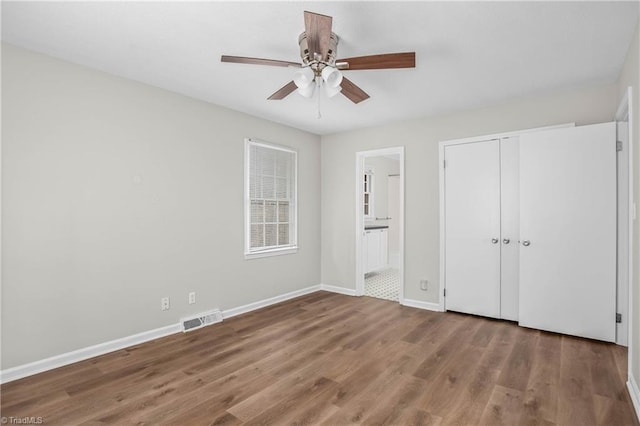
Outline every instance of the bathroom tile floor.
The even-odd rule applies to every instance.
[[[383,270],[366,274],[365,275],[365,295],[377,298],[389,300],[398,302],[399,298],[399,269],[390,268]]]

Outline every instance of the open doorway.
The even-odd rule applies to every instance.
[[[404,295],[404,252],[404,147],[398,147],[379,150],[357,152],[356,174],[356,295],[363,295],[403,303]]]

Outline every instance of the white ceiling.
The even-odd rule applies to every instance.
[[[2,2],[2,40],[56,57],[319,134],[326,134],[406,119],[478,107],[521,96],[587,85],[616,81],[640,14],[637,2],[255,2]],[[219,62],[222,54],[299,61],[297,38],[304,28],[303,10],[333,16],[333,31],[339,35],[338,57],[409,51],[417,52],[416,69],[349,71],[344,73],[372,97],[356,106],[341,95],[331,99],[322,99],[322,119],[317,118],[317,103],[294,93],[281,101],[268,101],[266,97],[292,79],[294,69]]]

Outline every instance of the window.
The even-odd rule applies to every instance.
[[[297,251],[297,190],[297,153],[292,149],[246,138],[245,143],[245,258],[259,257],[272,255],[293,253]]]
[[[364,213],[365,219],[370,219],[374,217],[373,204],[373,172],[370,168],[364,172],[364,198],[363,202],[364,208]]]

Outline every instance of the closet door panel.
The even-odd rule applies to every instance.
[[[519,202],[519,136],[500,139],[501,151],[500,159],[501,165],[501,245],[501,318],[514,321],[518,321],[518,308],[519,300],[518,296],[519,266]]]
[[[500,314],[500,169],[499,139],[480,142],[449,146],[445,148],[445,271],[446,290],[445,307],[449,310],[499,318]]]
[[[616,271],[616,170],[615,123],[594,125],[528,134],[520,136],[520,238],[522,242],[520,253],[519,323],[523,326],[608,341],[615,341]]]

